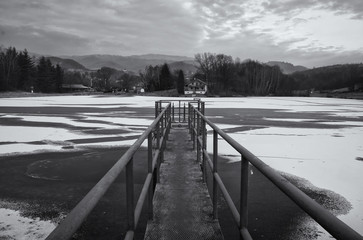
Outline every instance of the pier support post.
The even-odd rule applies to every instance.
[[[128,228],[129,232],[130,230],[133,231],[134,229],[135,224],[134,213],[134,188],[133,169],[133,157],[132,157],[126,166],[126,190],[127,206],[127,210]]]
[[[218,184],[216,179],[214,176],[218,171],[218,134],[216,130],[214,130],[213,133],[213,200],[213,218],[216,219],[218,218],[218,207],[217,209],[218,203]]]

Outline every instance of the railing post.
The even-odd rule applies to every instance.
[[[153,197],[154,189],[153,182],[154,184],[154,180],[153,177],[149,186],[148,193],[148,218],[149,220],[153,219]],[[151,174],[152,178],[153,176],[153,172],[152,165],[153,160],[152,153],[152,135],[151,132],[148,136],[148,174]]]
[[[213,130],[213,175],[212,173],[213,177],[213,218],[216,219],[218,218],[218,188],[217,181],[214,175],[215,174],[218,172],[218,134],[216,130]]]
[[[172,121],[175,122],[174,114],[175,110],[175,107],[173,102],[172,107]]]
[[[158,103],[156,100],[155,105],[155,120],[157,118],[158,114]]]
[[[199,114],[195,113],[197,114],[197,132],[196,136],[197,142],[197,162],[200,163],[201,163],[200,156],[200,151],[201,147],[199,139],[201,126],[200,121],[201,118],[200,118]]]
[[[156,125],[156,131],[157,137],[156,135],[157,141],[157,147],[156,149],[160,151],[161,151],[160,146],[160,120]],[[160,181],[159,176],[159,172],[160,158],[160,154],[157,160],[156,169],[156,180],[158,184]]]
[[[127,210],[127,214],[128,230],[129,230],[133,231],[134,229],[135,224],[134,215],[134,188],[133,169],[133,157],[131,157],[131,158],[127,164],[126,167],[126,186]]]
[[[248,191],[249,171],[249,163],[247,159],[245,159],[241,154],[241,180],[240,187],[241,185],[240,194],[240,229],[242,230],[243,228],[247,229],[248,221]]]
[[[179,124],[181,121],[181,102],[179,99],[178,115],[179,113]]]
[[[161,140],[160,147],[160,163],[164,162],[164,153],[163,155],[164,149],[164,142],[165,138],[164,133],[164,118],[165,116],[163,115],[160,121],[161,121],[161,128],[160,130],[161,136],[163,140],[162,142]]]
[[[195,131],[194,131],[196,127],[196,116],[195,118],[196,112],[194,108],[193,111],[193,130],[192,128],[193,132],[192,130],[193,140],[193,150],[195,150]]]
[[[184,101],[183,114],[183,122],[185,122],[186,118],[186,110],[185,103]]]
[[[190,140],[192,140],[193,136],[192,131],[192,105],[193,104],[189,103],[188,108],[188,124],[190,136]]]
[[[202,149],[202,157],[203,173],[203,179],[206,184],[207,182],[207,169],[206,158],[204,154],[204,150],[206,150],[206,140],[207,142],[206,135],[206,123],[204,119],[202,117],[202,144],[203,142]]]

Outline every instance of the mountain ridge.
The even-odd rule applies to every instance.
[[[164,55],[158,54],[132,55],[132,56],[111,55],[103,54],[91,54],[93,55],[69,56],[61,56],[65,58],[71,59],[78,62],[84,66],[88,69],[92,70],[96,70],[105,67],[109,67],[114,68],[118,70],[129,70],[134,72],[138,72],[144,70],[146,66],[152,65],[152,66],[164,64],[164,63],[171,64],[175,62],[184,62],[182,70],[187,69],[196,69],[194,65],[194,60],[191,58],[183,56]]]
[[[280,67],[281,71],[285,74],[291,74],[296,72],[308,70],[309,68],[299,65],[295,65],[291,63],[287,62],[279,61],[270,61],[266,63],[266,64],[270,66],[276,66]]]

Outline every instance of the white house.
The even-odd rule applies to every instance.
[[[194,95],[196,94],[203,95],[207,93],[207,83],[204,82],[199,79],[195,78],[194,79],[189,82],[189,83],[184,86],[184,94],[187,95]]]

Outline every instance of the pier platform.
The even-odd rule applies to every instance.
[[[217,240],[224,239],[221,230],[218,220],[213,219],[213,209],[211,200],[205,183],[203,183],[202,174],[200,164],[196,161],[197,157],[191,141],[187,126],[180,125],[172,126],[166,146],[164,161],[161,165],[160,170],[160,183],[157,184],[154,196],[154,218],[148,222],[144,240],[170,239],[174,240],[183,239],[201,239]]]

